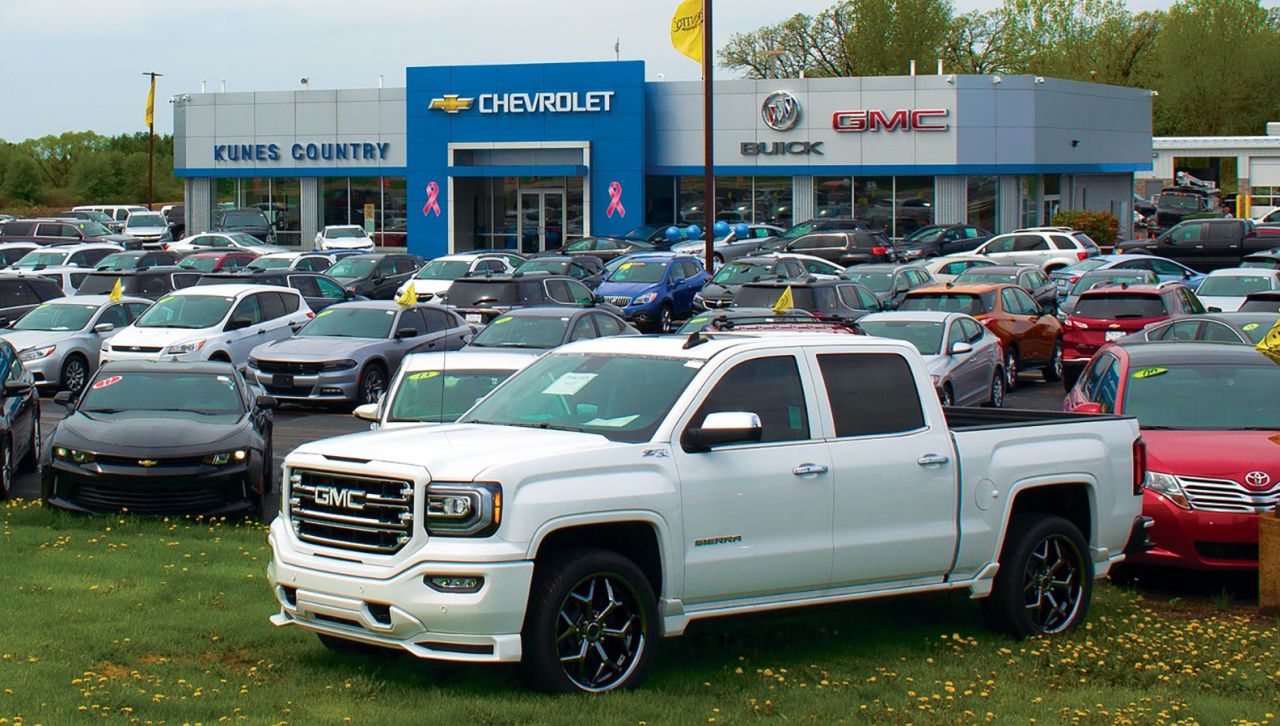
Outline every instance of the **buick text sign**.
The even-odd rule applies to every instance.
[[[949,109],[900,109],[890,112],[876,109],[864,110],[836,111],[832,116],[832,128],[838,132],[916,131],[921,132],[936,132],[949,130],[949,123],[940,120],[949,117]]]

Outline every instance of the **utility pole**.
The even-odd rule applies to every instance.
[[[712,72],[713,66],[712,17],[712,0],[702,0],[702,21],[703,25],[702,44],[702,62],[704,106],[704,170],[705,242],[704,249],[706,270],[711,271],[714,266],[714,226],[715,220],[713,150],[713,97]]]
[[[141,74],[150,77],[150,86],[145,117],[148,127],[149,134],[148,145],[148,171],[147,200],[146,205],[149,210],[153,208],[153,184],[154,162],[154,107],[156,79],[164,74],[154,72],[145,72]]]

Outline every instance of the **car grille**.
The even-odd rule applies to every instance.
[[[1193,509],[1204,511],[1255,514],[1264,513],[1275,509],[1280,502],[1280,482],[1265,490],[1251,490],[1237,482],[1228,480],[1190,478],[1180,477],[1179,480]]]
[[[111,351],[116,352],[145,353],[158,353],[162,351],[163,347],[136,346],[115,345],[111,345]]]
[[[110,484],[101,484],[88,482],[80,483],[69,498],[72,502],[92,511],[105,512],[126,510],[140,514],[165,514],[198,513],[217,509],[225,502],[224,493],[215,486],[132,486],[128,481],[117,481]]]
[[[293,470],[290,479],[290,517],[295,534],[303,541],[327,547],[379,554],[393,554],[403,548],[411,539],[413,530],[414,486],[412,481],[307,470]]]
[[[324,362],[295,362],[260,360],[256,363],[258,368],[262,373],[279,374],[312,375],[320,373],[324,366]]]
[[[1206,559],[1229,561],[1256,561],[1259,556],[1259,545],[1255,543],[1230,543],[1208,542],[1195,542],[1195,548],[1198,555]]]
[[[95,461],[101,465],[119,467],[144,468],[161,470],[169,468],[188,468],[197,466],[202,463],[202,457],[186,457],[150,458],[143,457],[139,458],[97,455]],[[148,461],[149,465],[143,465],[141,461]]]
[[[631,304],[632,298],[628,296],[605,296],[605,302],[618,307],[625,307]]]
[[[732,298],[704,298],[704,303],[707,308],[726,308],[732,306],[733,302]]]

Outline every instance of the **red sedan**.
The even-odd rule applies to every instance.
[[[1065,410],[1137,416],[1147,445],[1148,469],[1143,514],[1155,520],[1150,534],[1156,548],[1130,559],[1135,564],[1158,565],[1201,570],[1256,570],[1258,565],[1258,516],[1274,511],[1280,502],[1280,367],[1248,346],[1193,343],[1108,343],[1099,350],[1065,400]]]

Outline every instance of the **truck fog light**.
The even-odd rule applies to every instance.
[[[444,593],[473,593],[479,591],[483,585],[484,581],[482,577],[472,576],[436,576],[426,575],[424,579],[425,584],[432,589]]]

